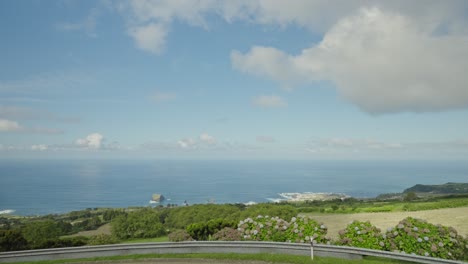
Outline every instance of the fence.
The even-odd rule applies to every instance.
[[[361,259],[365,256],[371,256],[423,263],[433,264],[440,263],[465,263],[467,262],[440,259],[414,255],[374,250],[339,246],[318,244],[314,245],[308,244],[279,243],[275,242],[247,242],[197,241],[196,242],[158,243],[123,244],[111,245],[89,246],[69,248],[47,249],[22,251],[8,252],[0,253],[0,263],[47,260],[87,258],[111,256],[137,254],[157,254],[180,253],[242,253],[246,254],[261,253],[277,253],[295,255],[307,255],[327,257],[333,257],[351,259]]]

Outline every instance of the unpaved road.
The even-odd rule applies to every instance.
[[[450,208],[433,210],[409,212],[396,212],[374,213],[341,214],[329,214],[325,215],[321,214],[303,214],[311,217],[319,222],[323,222],[328,228],[328,236],[332,238],[338,238],[338,231],[345,228],[352,220],[365,221],[369,221],[374,225],[384,231],[389,227],[394,227],[402,220],[407,217],[410,217],[422,219],[434,224],[440,224],[446,226],[450,226],[456,229],[460,235],[467,236],[468,234],[468,207],[462,207],[458,208]]]

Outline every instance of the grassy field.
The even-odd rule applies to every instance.
[[[110,235],[111,233],[111,226],[109,223],[102,226],[95,230],[83,231],[77,233],[66,237],[80,236],[84,236],[88,237],[102,234],[106,234]]]
[[[396,226],[398,222],[407,217],[412,217],[422,219],[434,224],[440,224],[446,226],[451,226],[457,230],[461,235],[466,236],[468,235],[468,207],[449,208],[433,210],[402,212],[389,212],[367,213],[343,214],[331,214],[309,213],[300,214],[309,216],[318,221],[326,224],[328,228],[328,236],[332,238],[338,238],[338,231],[345,228],[352,220],[369,221],[382,230],[386,230],[387,228]]]
[[[158,242],[169,242],[168,236],[162,236],[164,237],[152,238],[147,238],[137,239],[125,240],[120,242],[121,244],[132,243],[141,243]]]
[[[315,257],[313,261],[307,256],[302,256],[278,254],[269,254],[265,253],[257,254],[240,254],[230,253],[226,254],[214,253],[199,253],[197,254],[157,254],[133,255],[106,257],[87,259],[65,260],[42,261],[36,262],[20,262],[23,263],[45,264],[78,263],[82,264],[89,263],[112,263],[116,262],[122,264],[145,263],[169,263],[173,264],[196,263],[210,263],[253,264],[280,263],[303,264],[311,263],[318,264],[355,264],[359,263],[368,264],[408,263],[394,260],[378,258],[366,258],[362,260],[349,260],[333,258],[329,258]]]

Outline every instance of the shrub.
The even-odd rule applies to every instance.
[[[462,236],[458,235],[456,230],[452,228],[439,225],[435,225],[419,219],[408,217],[400,222],[395,228],[388,229],[384,237],[386,238],[386,246],[388,250],[441,258],[448,259],[462,259],[463,257],[466,245],[466,241]]]
[[[12,251],[28,249],[28,243],[21,232],[22,231],[16,230],[0,230],[0,252],[3,251]]]
[[[384,250],[385,248],[385,243],[380,230],[374,226],[369,222],[353,221],[343,230],[339,231],[339,236],[340,240],[336,243],[339,245],[343,245],[347,246],[373,249]]]
[[[214,219],[207,222],[196,223],[189,225],[186,229],[187,233],[191,235],[190,236],[196,240],[207,240],[213,235],[220,230],[226,227],[236,228],[236,222],[222,219]]]
[[[292,217],[290,223],[289,227],[285,233],[286,237],[286,241],[290,242],[301,243],[307,243],[311,241],[311,240],[315,243],[325,243],[329,240],[325,237],[327,233],[327,227],[323,224],[321,224],[310,218],[306,217]]]
[[[324,243],[329,240],[324,236],[327,234],[327,229],[325,225],[317,223],[315,220],[308,218],[297,217],[292,217],[290,223],[278,217],[272,217],[259,215],[255,219],[249,218],[239,222],[238,229],[241,233],[242,238],[246,240],[268,241],[302,243],[308,243],[312,239],[316,243]]]
[[[241,236],[240,232],[236,229],[228,227],[226,227],[216,232],[212,237],[213,240],[230,241],[239,241],[241,240]]]
[[[194,239],[186,232],[188,231],[182,230],[176,230],[168,235],[168,237],[169,241],[174,242],[189,241],[193,241]]]
[[[244,220],[240,221],[238,225],[238,229],[241,233],[241,237],[245,240],[267,241],[286,242],[285,230],[290,226],[288,222],[278,217],[272,217],[259,215],[254,219],[249,217]]]
[[[107,234],[101,234],[94,236],[90,237],[89,242],[88,240],[88,245],[103,245],[112,244],[116,244],[120,241],[118,239],[111,235]]]
[[[112,227],[112,234],[119,239],[140,238],[149,238],[158,237],[162,236],[166,234],[166,230],[160,222],[160,214],[152,209],[145,209],[119,216],[113,219],[111,223]]]

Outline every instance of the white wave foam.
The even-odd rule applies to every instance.
[[[14,210],[8,209],[6,210],[0,210],[0,214],[10,214],[16,211]]]
[[[279,203],[283,201],[285,201],[288,199],[276,198],[265,198],[268,200],[275,203]]]

